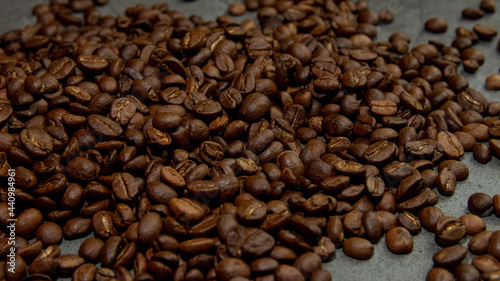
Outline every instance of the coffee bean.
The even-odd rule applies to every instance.
[[[77,62],[78,66],[86,70],[95,71],[99,71],[105,69],[108,65],[108,63],[105,59],[95,55],[81,55],[77,57]]]
[[[459,280],[479,280],[480,278],[480,272],[473,266],[469,264],[460,264],[455,268],[453,272],[456,279]]]
[[[468,245],[469,249],[473,254],[477,255],[486,254],[487,252],[489,242],[490,238],[493,233],[492,231],[484,231],[477,234],[469,241]]]
[[[385,100],[374,100],[369,103],[371,113],[372,112],[377,115],[386,116],[394,115],[397,111],[397,107],[395,103],[391,101]]]
[[[366,260],[371,258],[373,254],[374,249],[372,244],[367,240],[363,238],[357,237],[351,237],[344,241],[342,248],[345,254],[353,258],[361,260]]]
[[[185,198],[172,198],[169,204],[170,210],[176,219],[177,219],[181,222],[190,224],[194,224],[200,221],[205,216],[205,212],[202,207],[192,200]]]
[[[177,198],[178,194],[171,188],[167,185],[161,182],[157,181],[153,181],[153,182],[146,184],[146,188],[145,191],[149,199],[153,201],[162,204],[168,204],[171,199],[173,198]]]
[[[304,276],[309,276],[316,270],[321,268],[321,260],[320,256],[315,253],[305,253],[298,257],[296,261],[294,262],[293,266],[299,270]]]
[[[488,254],[494,257],[498,260],[500,256],[500,233],[499,231],[495,231],[491,236],[489,241],[488,250]]]
[[[494,1],[488,0],[482,0],[480,4],[480,9],[488,13],[492,13],[495,12],[495,7],[496,9],[495,3]]]
[[[331,273],[328,271],[324,269],[318,269],[311,274],[309,280],[314,281],[331,281],[332,279]]]
[[[148,245],[152,243],[156,239],[160,233],[163,227],[163,223],[159,214],[154,212],[148,212],[143,216],[139,222],[138,231],[138,242],[144,245]]]
[[[93,263],[97,263],[100,259],[100,255],[102,248],[103,250],[104,243],[101,239],[95,238],[88,238],[80,246],[78,254],[88,262]]]
[[[481,10],[477,8],[473,7],[469,7],[462,10],[462,17],[469,19],[478,19],[483,17],[484,16],[484,12]]]
[[[446,160],[442,162],[438,165],[438,170],[441,171],[447,167],[451,169],[455,174],[457,180],[462,181],[468,178],[469,174],[469,170],[466,165],[461,162],[454,160]]]
[[[404,212],[399,214],[397,218],[400,225],[407,229],[410,233],[415,234],[419,233],[421,229],[421,224],[417,217],[416,217],[412,214],[408,212]]]
[[[500,141],[499,141],[495,139],[490,139],[489,144],[490,147],[492,151],[494,156],[498,158],[500,158]]]
[[[127,173],[117,173],[114,177],[112,182],[113,192],[116,197],[120,200],[125,202],[130,201],[136,197],[139,191],[135,178],[131,174]]]
[[[364,158],[368,163],[376,165],[388,162],[390,160],[394,157],[397,148],[395,144],[391,142],[387,141],[380,141],[373,144],[366,149],[364,153]]]
[[[454,193],[456,186],[456,177],[452,170],[447,167],[440,171],[437,180],[436,178],[437,187],[441,194],[446,195],[450,195]]]
[[[92,227],[92,220],[87,218],[77,217],[76,217],[67,221],[64,225],[62,229],[64,238],[67,239],[72,239],[83,236],[87,235],[91,231]]]
[[[34,208],[30,208],[23,211],[17,216],[16,231],[16,235],[27,238],[30,238],[34,236],[36,231],[43,221],[43,215],[39,210]]]
[[[216,268],[217,278],[220,280],[227,281],[235,277],[242,277],[249,278],[251,273],[250,268],[243,260],[235,258],[227,258],[218,263]]]
[[[494,213],[496,216],[500,216],[500,194],[499,196],[498,194],[493,197],[493,207]]]
[[[37,158],[46,157],[51,153],[53,149],[53,144],[50,136],[42,127],[34,126],[27,129],[22,130],[19,136],[19,139],[22,146],[26,151],[28,153],[32,156]]]
[[[446,245],[454,244],[461,240],[466,234],[466,228],[464,224],[458,219],[454,217],[450,216],[442,216],[436,223],[434,227],[434,232],[436,236],[437,241]]]
[[[86,158],[80,157],[76,157],[69,162],[66,167],[66,172],[69,178],[78,181],[83,181],[87,182],[96,179],[99,174],[99,166],[94,163]]]
[[[362,222],[365,229],[368,240],[373,243],[377,243],[382,236],[383,231],[383,227],[382,220],[375,212],[367,212],[369,213],[364,213],[362,217]]]
[[[500,88],[500,75],[498,74],[492,74],[488,76],[485,81],[485,86],[487,89],[494,90],[499,90]]]
[[[92,226],[95,233],[99,236],[105,238],[115,235],[119,234],[118,233],[113,224],[113,215],[114,214],[109,211],[100,211],[96,213],[95,213],[92,218]]]
[[[399,254],[403,254],[410,253],[413,249],[413,239],[411,235],[406,228],[402,227],[394,227],[389,230],[386,235],[386,244],[389,250],[394,253]]]
[[[47,222],[40,225],[37,230],[36,233],[37,240],[41,241],[44,245],[47,245],[58,244],[62,239],[63,234],[60,226],[52,222]]]
[[[449,159],[457,159],[461,158],[464,154],[464,150],[460,142],[459,141],[456,136],[451,133],[447,132],[440,132],[437,136],[437,140],[443,147],[444,152]]]
[[[475,215],[471,214],[467,214],[460,217],[460,221],[465,225],[467,230],[467,234],[473,236],[477,234],[486,230],[486,225],[484,221],[479,217]]]
[[[466,257],[467,253],[467,248],[463,246],[459,245],[455,245],[448,247],[444,248],[433,255],[433,261],[436,266],[447,267],[452,267],[457,265],[462,262],[462,260]]]
[[[116,138],[121,135],[123,131],[121,127],[117,123],[110,119],[104,116],[98,115],[90,115],[87,119],[88,124],[90,129],[91,129],[97,134],[102,136],[106,139],[111,139]]]
[[[432,232],[434,231],[434,227],[436,223],[440,218],[444,216],[444,215],[441,209],[437,207],[429,206],[427,207],[426,207],[420,212],[418,216],[419,220],[424,228],[429,231]]]
[[[459,93],[457,96],[457,101],[461,107],[462,106],[465,110],[473,110],[478,112],[479,113],[483,113],[486,109],[487,104],[487,100],[484,96],[483,94],[476,90],[470,89],[472,88],[467,88]],[[480,58],[479,62],[483,61]]]
[[[496,36],[498,32],[497,29],[491,26],[484,24],[477,24],[473,27],[474,33],[475,31],[478,36],[478,37],[482,39],[489,40]]]
[[[59,59],[54,61],[50,64],[50,65],[48,69],[48,73],[58,80],[62,80],[67,78],[74,72],[76,65],[76,64],[71,58],[67,57],[63,57]]]
[[[464,151],[472,151],[474,147],[477,143],[476,139],[471,135],[465,132],[455,132],[454,134],[462,145],[462,146],[464,149]]]
[[[440,18],[431,18],[425,22],[425,29],[428,31],[435,33],[443,33],[447,31],[448,25],[446,21]]]
[[[436,280],[450,281],[455,280],[455,279],[452,273],[445,269],[440,267],[436,267],[434,268],[428,272],[426,280],[429,281],[438,281]]]
[[[486,254],[482,255],[480,255],[473,258],[471,264],[478,269],[482,273],[495,271],[500,270],[500,262],[493,257],[493,256]]]
[[[488,195],[483,193],[474,193],[469,197],[468,204],[469,211],[473,214],[478,215],[482,215],[491,209],[493,202],[492,198]]]

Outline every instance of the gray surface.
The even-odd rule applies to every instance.
[[[388,8],[396,14],[396,19],[391,25],[380,25],[378,40],[386,40],[392,32],[403,31],[412,37],[412,45],[426,42],[430,39],[436,39],[450,45],[453,39],[455,27],[462,26],[471,29],[473,25],[479,22],[461,19],[461,9],[470,6],[477,5],[481,1],[459,0],[452,1],[442,0],[385,0],[381,1],[369,1],[373,10],[378,11],[383,8]],[[413,252],[408,255],[398,256],[391,253],[386,247],[383,238],[375,247],[375,255],[370,261],[358,261],[345,256],[340,249],[331,263],[324,264],[324,268],[330,270],[335,280],[424,280],[428,270],[432,268],[432,254],[441,248],[435,244],[433,235],[423,229],[421,234],[414,237],[415,246]],[[473,158],[471,154],[467,153],[462,160],[469,167],[471,175],[468,180],[459,183],[455,195],[451,197],[440,196],[438,205],[446,215],[460,216],[467,212],[467,200],[470,195],[476,192],[483,192],[493,195],[500,192],[498,181],[500,177],[499,171],[500,161],[496,159],[486,165],[480,165]],[[487,58],[486,62],[475,75],[467,75],[471,86],[483,92],[490,101],[500,101],[500,93],[491,91],[484,88],[484,79],[490,74],[498,72],[500,57],[496,48],[498,37],[488,42],[483,41],[474,47],[483,51]],[[0,0],[0,34],[12,28],[18,28],[34,22],[29,13],[33,5],[42,2],[35,0],[20,0],[12,1]],[[171,1],[166,1],[172,9],[176,9],[188,14],[201,14],[206,19],[214,19],[215,15],[222,14],[230,0],[201,0],[193,2],[183,2],[179,0]],[[422,27],[426,19],[439,16],[447,20],[449,24],[449,30],[444,34],[436,35],[425,32]],[[102,9],[102,14],[115,14],[122,13],[125,7],[141,2],[148,6],[159,1],[110,0],[110,4]],[[63,253],[76,253],[82,240],[77,240],[63,243],[62,248]],[[498,14],[487,15],[479,21],[500,28],[500,18]],[[485,217],[489,230],[500,230],[500,219],[493,216]],[[473,256],[469,254],[466,261],[470,262]],[[464,245],[469,241],[463,240]]]

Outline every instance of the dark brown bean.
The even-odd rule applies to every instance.
[[[410,253],[413,249],[413,239],[411,235],[406,228],[402,227],[394,227],[387,232],[385,241],[388,248],[391,252],[398,254],[403,254]]]
[[[492,198],[488,195],[484,193],[474,193],[469,197],[468,204],[469,211],[473,214],[478,215],[482,215],[491,209],[493,202]]]
[[[345,254],[353,258],[362,260],[366,260],[371,258],[373,254],[374,250],[373,245],[367,240],[363,238],[357,237],[351,237],[344,241],[342,248]]]

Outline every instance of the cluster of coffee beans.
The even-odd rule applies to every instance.
[[[238,15],[257,10],[258,21],[246,20],[240,24],[225,14],[210,22],[169,9],[168,4],[158,4],[148,8],[140,4],[126,9],[124,16],[102,16],[96,6],[105,4],[107,0],[51,0],[49,4],[38,4],[32,9],[38,23],[0,36],[0,175],[2,179],[0,210],[0,280],[48,280],[71,276],[73,280],[257,280],[332,280],[331,274],[320,267],[340,248],[350,257],[369,260],[383,235],[388,249],[398,255],[413,251],[413,236],[423,228],[434,232],[438,243],[449,246],[433,256],[437,267],[429,273],[429,280],[449,280],[452,268],[459,277],[477,273],[487,280],[496,280],[500,270],[499,232],[487,232],[483,220],[476,215],[446,216],[435,205],[440,195],[451,196],[459,181],[467,179],[469,169],[458,160],[469,150],[481,164],[500,156],[500,102],[489,102],[480,91],[473,89],[457,68],[483,64],[485,56],[471,45],[481,37],[480,30],[457,29],[457,38],[451,46],[435,41],[409,48],[410,38],[403,33],[394,33],[387,42],[374,42],[378,24],[394,19],[390,11],[370,12],[367,1],[307,0],[250,0],[229,6],[229,14]],[[15,273],[3,259],[9,252],[9,194],[6,183],[11,168],[15,175],[16,250]],[[500,196],[478,195],[472,196],[469,206],[472,214],[499,213]],[[475,235],[469,247],[477,256],[471,265],[458,265],[468,252],[456,244],[466,235]],[[75,254],[61,254],[60,242],[90,235]],[[431,29],[442,29],[441,21],[432,21]]]

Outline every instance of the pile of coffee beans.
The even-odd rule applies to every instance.
[[[32,11],[38,22],[0,36],[0,238],[0,280],[51,280],[66,276],[76,280],[257,280],[332,280],[331,273],[321,268],[323,262],[331,260],[338,248],[351,257],[362,260],[372,258],[375,244],[384,237],[388,249],[398,255],[413,251],[413,237],[423,228],[435,234],[436,242],[445,247],[434,255],[435,268],[430,271],[427,280],[498,280],[500,272],[500,232],[487,231],[482,216],[500,213],[500,195],[474,194],[468,202],[470,213],[458,218],[446,215],[436,205],[440,196],[451,196],[470,171],[459,159],[471,151],[478,162],[483,164],[500,155],[500,102],[489,102],[481,92],[470,87],[467,78],[458,69],[474,72],[486,60],[481,51],[472,47],[475,43],[495,37],[498,31],[490,26],[479,24],[472,29],[456,28],[457,38],[449,45],[435,40],[409,48],[411,40],[405,33],[393,33],[388,42],[374,41],[379,23],[391,22],[395,16],[389,11],[371,12],[366,1],[308,0],[251,0],[229,6],[231,16],[256,11],[258,20],[245,20],[240,24],[227,14],[209,22],[196,15],[187,17],[164,3],[148,7],[141,4],[126,8],[124,16],[102,16],[97,6],[106,4],[107,0],[51,0],[49,4],[37,4]],[[15,197],[15,273],[5,259],[9,253],[10,195]],[[494,1],[483,0],[479,9],[463,10],[465,18],[478,18],[495,10]],[[61,254],[61,242],[87,236],[77,253]],[[431,19],[424,28],[440,33],[449,27],[442,19]],[[475,256],[471,264],[461,264],[469,250],[459,242],[467,235],[473,236],[468,246]],[[11,193],[6,182],[12,176],[16,189]],[[488,83],[497,88],[496,75]]]

